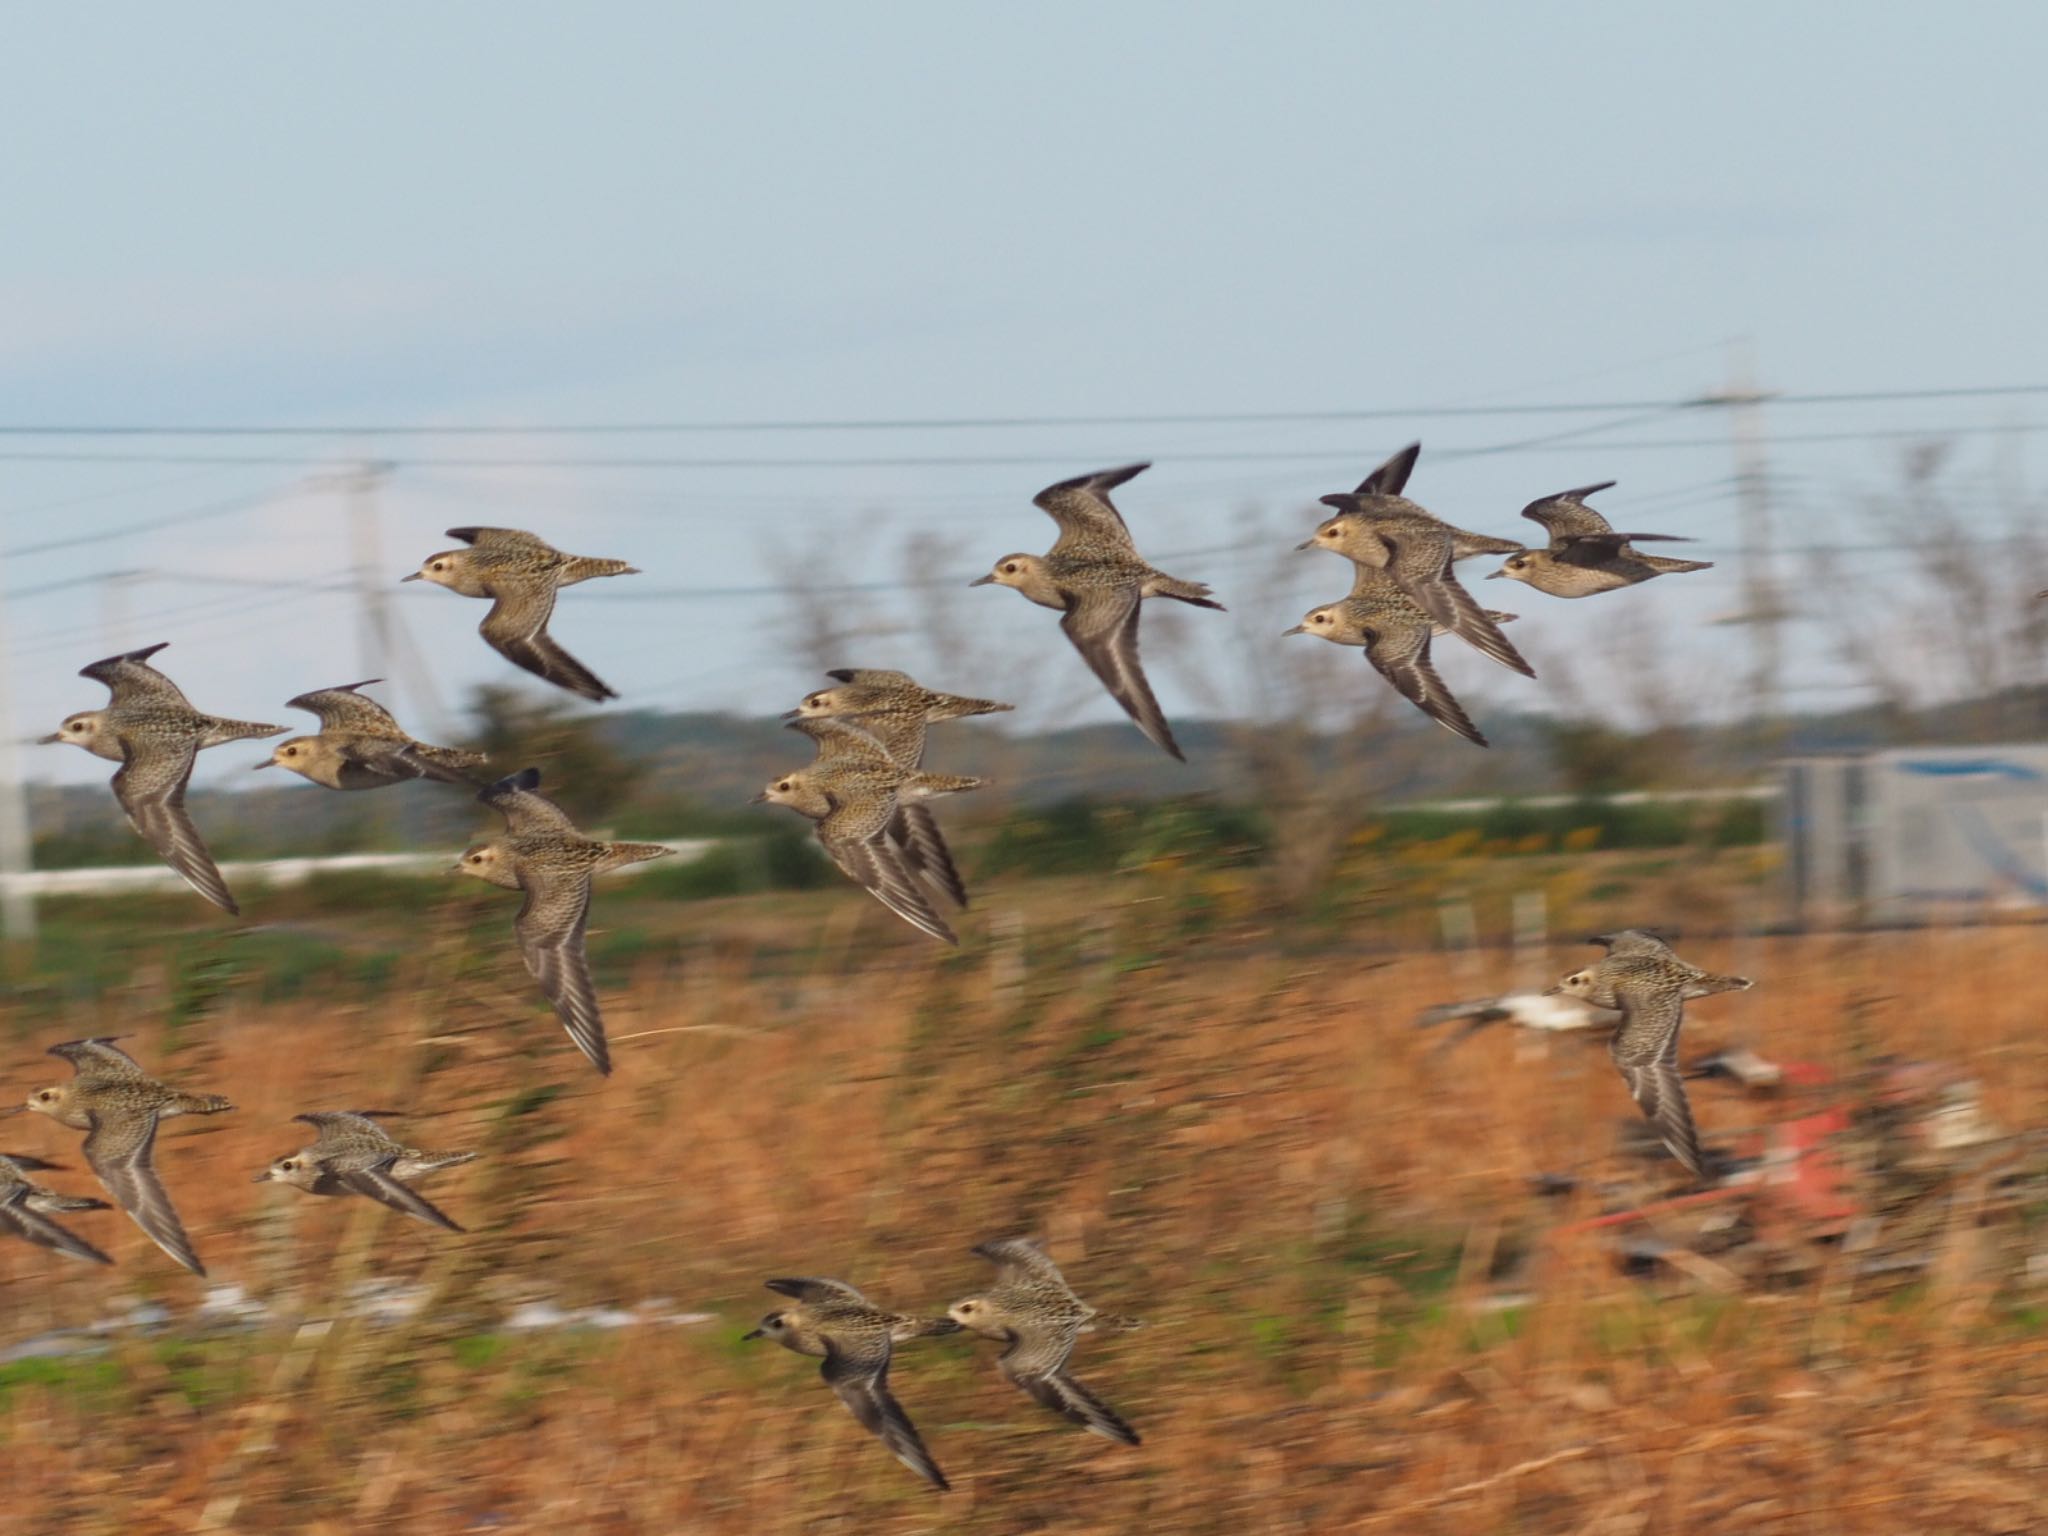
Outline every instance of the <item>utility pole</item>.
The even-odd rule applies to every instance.
[[[1753,347],[1746,340],[1730,344],[1728,383],[1721,392],[1706,396],[1704,402],[1729,409],[1740,522],[1743,611],[1735,621],[1749,626],[1751,635],[1749,691],[1752,715],[1765,728],[1782,719],[1782,622],[1788,615],[1778,586],[1774,550],[1775,536],[1765,444],[1762,406],[1770,397],[1755,385]]]
[[[130,611],[129,600],[133,589],[146,578],[147,572],[133,569],[108,572],[100,586],[101,605],[102,647],[109,655],[122,653],[131,643],[129,624]]]
[[[33,943],[37,932],[35,900],[26,878],[32,871],[32,840],[25,785],[21,776],[13,714],[11,687],[12,675],[5,615],[0,611],[0,935],[10,942]]]
[[[393,578],[383,567],[378,522],[378,491],[390,465],[367,459],[342,481],[347,500],[359,611],[358,615],[360,668],[365,678],[385,678],[392,655],[389,597]]]

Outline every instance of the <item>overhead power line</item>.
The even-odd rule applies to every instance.
[[[1720,395],[1585,402],[1493,403],[1432,406],[1383,406],[1311,410],[876,418],[788,418],[559,423],[147,424],[82,423],[0,424],[0,437],[291,437],[422,437],[599,436],[788,432],[992,430],[1189,425],[1239,425],[1626,413],[1719,408],[1732,403]],[[1883,390],[1767,393],[1760,398],[1775,406],[1853,405],[2048,395],[2048,384],[2004,384]]]
[[[295,486],[250,495],[244,495],[122,525],[115,528],[7,548],[2,554],[9,560],[102,543],[133,535],[227,515],[266,504]]]
[[[629,456],[518,457],[385,455],[386,461],[398,467],[438,469],[655,470],[731,470],[764,471],[810,469],[985,468],[1071,466],[1076,451],[1066,449],[1004,454],[743,457]],[[1587,445],[1581,431],[1480,446],[1431,448],[1430,459],[1438,462],[1497,456],[1513,452],[1649,452],[1728,449],[1723,437],[1624,439]],[[356,463],[355,459],[318,459],[284,454],[117,454],[0,450],[0,462],[294,466],[309,470],[339,470]],[[1927,440],[1953,436],[2028,435],[2048,429],[2048,421],[1843,430],[1773,435],[1776,445]],[[1361,462],[1370,451],[1350,447],[1334,449],[1204,450],[1162,453],[1162,460],[1178,464]]]

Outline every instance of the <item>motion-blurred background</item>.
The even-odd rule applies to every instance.
[[[601,5],[99,8],[0,19],[10,154],[0,158],[0,850],[9,1100],[65,1075],[46,1044],[115,1033],[165,1076],[233,1096],[237,1113],[168,1129],[159,1162],[214,1273],[192,1281],[116,1219],[89,1228],[120,1264],[104,1273],[0,1245],[0,1417],[11,1473],[0,1529],[30,1531],[1478,1531],[2036,1530],[2048,1523],[2048,1185],[2037,922],[2048,899],[2047,308],[2034,63],[2048,37],[2031,7],[1668,10],[899,6],[886,9]],[[698,841],[695,853],[605,885],[591,939],[620,1069],[600,1083],[565,1045],[513,953],[510,896],[368,854],[446,860],[495,819],[429,783],[348,797],[250,775],[263,743],[204,753],[191,803],[246,910],[226,923],[149,860],[86,755],[22,744],[102,698],[78,666],[164,639],[161,665],[203,709],[274,720],[289,695],[367,677],[414,734],[533,765],[589,831]],[[1441,640],[1437,663],[1495,744],[1479,752],[1423,721],[1351,652],[1278,635],[1349,582],[1341,561],[1295,550],[1332,492],[1419,436],[1414,497],[1459,525],[1518,538],[1532,497],[1605,478],[1615,524],[1689,536],[1714,569],[1575,603],[1497,582],[1534,684]],[[773,1274],[835,1274],[905,1309],[936,1308],[982,1284],[975,1240],[1041,1231],[1084,1296],[1150,1327],[1084,1343],[1076,1368],[1147,1436],[1132,1452],[1072,1432],[997,1380],[988,1350],[944,1340],[899,1357],[894,1384],[958,1489],[939,1500],[887,1459],[793,1357],[740,1344]],[[930,766],[996,780],[940,807],[977,900],[941,953],[838,879],[796,819],[743,802],[810,749],[774,719],[833,666],[893,667],[1018,710],[934,732]],[[1678,931],[1687,957],[1759,982],[1691,1010],[1682,1059],[1752,1053],[1692,1086],[1696,1116],[1738,1177],[1683,1203],[1593,1033],[1537,1032],[1504,1005],[1418,1030],[1425,1008],[1539,989],[1585,959],[1584,934],[1632,924]],[[1119,497],[1145,553],[1216,588],[1230,613],[1147,616],[1146,662],[1191,761],[1170,763],[1132,731],[1040,610],[965,583],[1052,530],[1029,497],[1052,479],[1145,456],[1157,466]],[[475,637],[481,607],[397,578],[466,523],[508,524],[646,573],[566,593],[554,633],[624,695],[606,710],[563,704]],[[468,1239],[248,1182],[309,1108],[402,1108],[412,1140],[487,1154],[433,1188]],[[0,1148],[80,1162],[54,1125],[10,1120]]]

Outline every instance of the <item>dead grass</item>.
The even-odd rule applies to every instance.
[[[1626,1099],[1597,1042],[1482,1035],[1447,1053],[1409,1026],[1420,1005],[1541,979],[1580,957],[1563,949],[1512,976],[1506,958],[1293,959],[1268,947],[1168,950],[1113,926],[1051,931],[955,956],[864,945],[872,919],[842,901],[801,967],[765,975],[746,941],[655,945],[608,1007],[620,1070],[605,1084],[583,1070],[518,974],[445,912],[406,959],[391,1002],[324,998],[264,1010],[234,996],[174,1031],[146,989],[70,1003],[60,1021],[14,1008],[9,1099],[46,1080],[35,1046],[86,1031],[117,1033],[174,1081],[231,1093],[236,1114],[166,1127],[159,1160],[213,1275],[319,1319],[352,1275],[419,1277],[437,1289],[433,1317],[416,1325],[122,1337],[106,1356],[0,1370],[0,1423],[13,1480],[0,1531],[1101,1532],[1654,1532],[2021,1531],[2048,1525],[2048,1348],[1995,1265],[1958,1260],[1910,1291],[1865,1298],[1836,1271],[1786,1291],[1729,1294],[1630,1280],[1522,1183],[1537,1169],[1606,1173]],[[1983,1078],[1988,1110],[2012,1128],[2048,1120],[2048,1050],[2038,1034],[2037,933],[1961,932],[1688,945],[1694,959],[1758,976],[1757,991],[1694,1005],[1688,1053],[1728,1040],[1849,1070],[1874,1051],[1957,1061]],[[953,1339],[905,1348],[893,1379],[957,1490],[933,1497],[856,1427],[797,1356],[735,1340],[768,1303],[766,1275],[836,1274],[904,1308],[937,1308],[984,1280],[971,1243],[1010,1230],[1042,1231],[1084,1295],[1149,1327],[1082,1342],[1075,1368],[1147,1436],[1136,1452],[1079,1434],[1000,1382],[988,1347]],[[413,1140],[490,1154],[431,1187],[473,1235],[453,1242],[359,1202],[316,1202],[248,1179],[296,1139],[289,1115],[314,1106],[410,1108]],[[188,1311],[202,1292],[122,1221],[79,1223],[121,1262],[102,1273],[0,1243],[8,1343],[144,1298]],[[667,1299],[718,1324],[513,1336],[499,1326],[513,1304],[546,1296],[569,1305]],[[64,1188],[87,1188],[70,1133],[17,1118],[0,1144],[70,1162]],[[1707,1084],[1694,1097],[1707,1136],[1724,1140],[1772,1111]],[[1489,1276],[1518,1256],[1532,1301],[1492,1311]]]

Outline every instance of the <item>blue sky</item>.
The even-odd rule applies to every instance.
[[[1002,552],[1049,540],[1030,493],[1060,475],[1143,457],[1158,463],[1121,498],[1141,543],[1216,586],[1234,613],[1147,628],[1168,709],[1246,706],[1237,658],[1346,585],[1337,563],[1302,555],[1279,591],[1245,588],[1252,554],[1193,554],[1240,542],[1249,505],[1298,539],[1312,503],[1415,435],[1426,450],[1411,491],[1446,517],[1505,533],[1532,495],[1610,477],[1617,519],[1697,536],[1717,571],[1579,605],[1514,590],[1525,652],[1569,657],[1634,621],[1668,625],[1674,656],[1711,672],[1742,638],[1707,621],[1740,609],[1725,414],[1442,417],[1428,407],[1686,400],[1724,382],[1731,339],[1748,338],[1766,385],[1798,393],[2032,384],[2048,379],[2037,72],[2048,21],[2027,6],[1861,7],[978,5],[740,7],[628,4],[17,9],[0,21],[0,87],[12,150],[0,163],[0,426],[233,424],[333,426],[1120,416],[1395,409],[1392,419],[575,437],[0,438],[3,583],[8,610],[18,735],[99,699],[72,671],[118,644],[174,641],[162,661],[203,708],[273,719],[286,695],[359,676],[351,595],[343,502],[317,476],[357,453],[395,460],[379,519],[393,582],[460,522],[526,525],[579,552],[632,557],[648,574],[567,594],[556,633],[633,703],[756,710],[812,684],[780,596],[688,592],[773,587],[786,568],[854,581],[897,575],[901,540],[927,532],[962,585],[939,624],[887,632],[888,593],[865,599],[880,630],[853,662],[902,665],[972,691],[971,655],[1023,662],[1033,721],[1113,714],[1041,610],[963,584]],[[1959,474],[2026,485],[2046,400],[2026,397],[1769,409],[1775,504],[1787,542],[1845,538],[1858,498],[1891,479],[1899,446],[1866,434],[1962,429]],[[392,596],[445,701],[509,672],[472,633],[483,607],[414,585]],[[1463,655],[1444,670],[1487,705],[1557,699]],[[29,554],[23,548],[237,501],[266,499],[130,537]],[[760,460],[746,468],[594,466],[616,457]],[[169,572],[106,598],[90,577],[122,568]],[[191,573],[310,584],[305,591],[181,583]],[[1459,452],[1585,429],[1564,441],[1461,458]],[[1794,646],[1801,678],[1829,680],[1815,644]],[[50,750],[30,771],[94,774]]]

